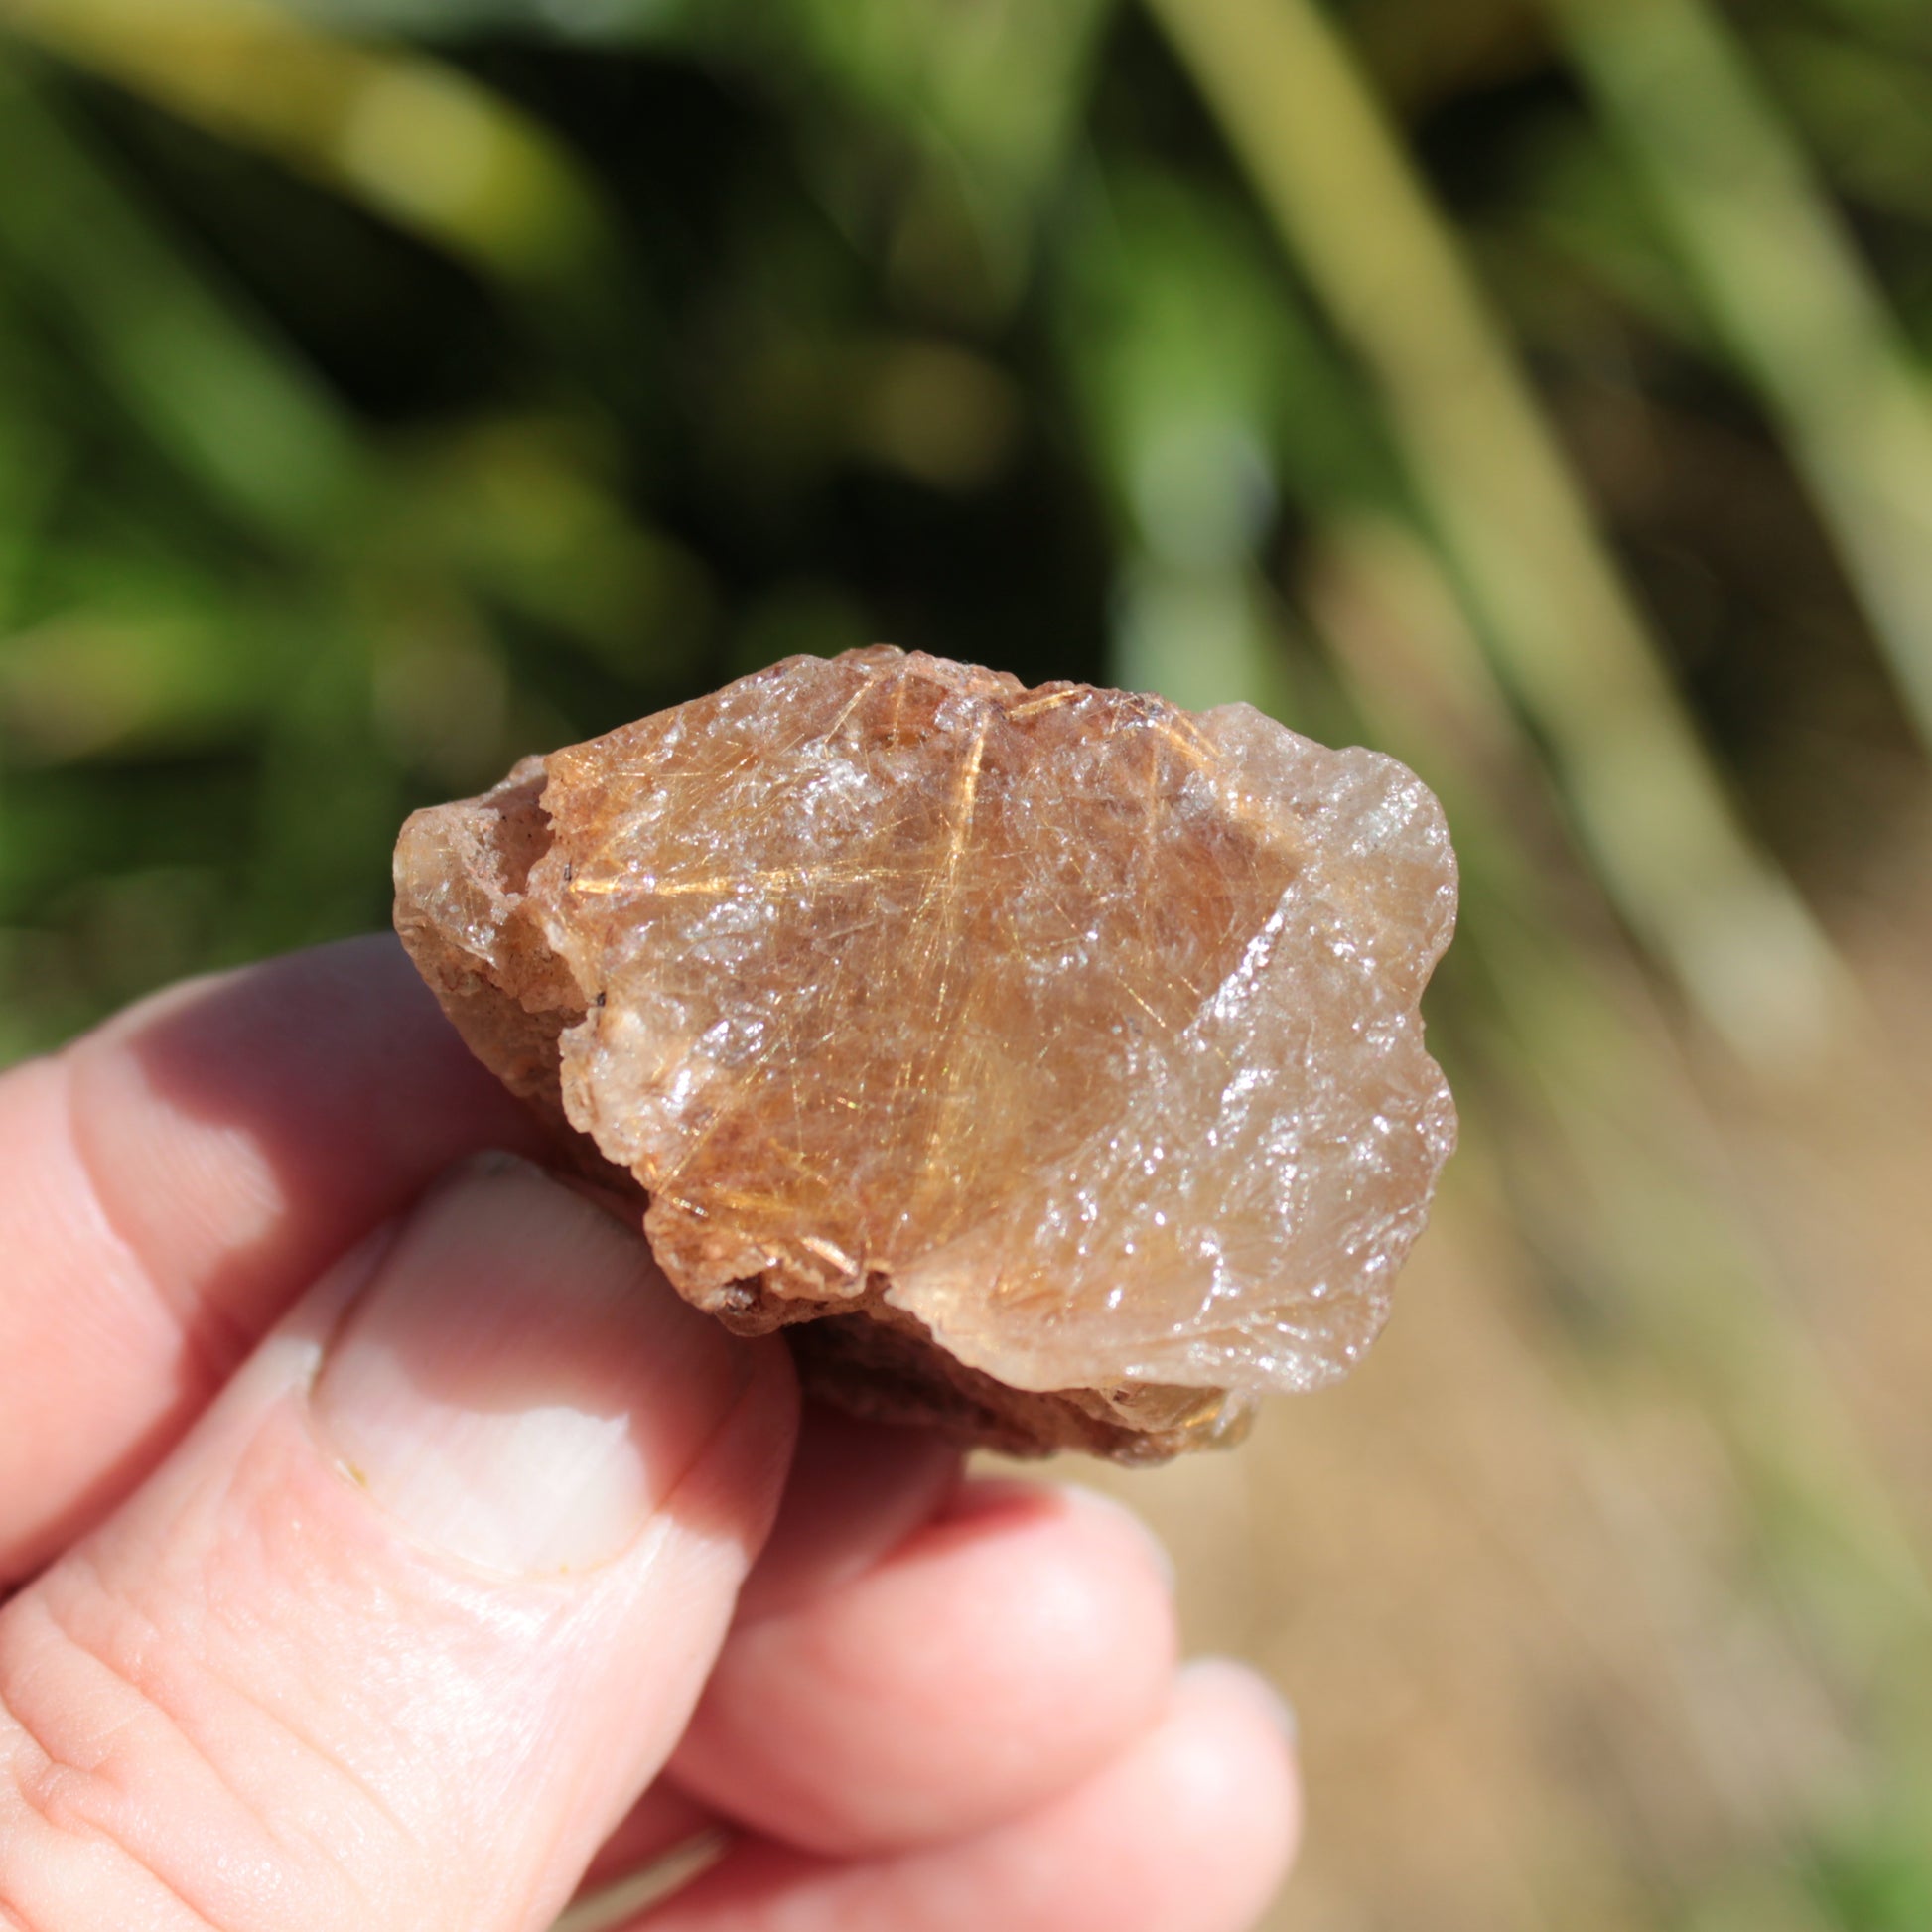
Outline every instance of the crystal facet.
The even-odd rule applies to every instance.
[[[397,929],[474,1049],[513,1087],[579,1132],[648,1196],[644,1231],[676,1289],[745,1333],[790,1324],[809,1381],[864,1413],[927,1418],[1014,1449],[1075,1445],[1137,1458],[1227,1436],[1257,1393],[1311,1388],[1345,1371],[1384,1320],[1393,1273],[1418,1232],[1456,1124],[1447,1084],[1424,1049],[1417,1002],[1454,924],[1455,867],[1441,809],[1420,779],[1381,754],[1323,749],[1238,703],[1193,716],[1158,699],[1059,683],[1029,691],[1009,676],[881,647],[830,660],[794,659],[696,701],[519,766],[489,794],[414,815],[397,848]]]

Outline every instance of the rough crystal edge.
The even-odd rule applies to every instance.
[[[646,1191],[566,1117],[559,1091],[560,1037],[589,1011],[585,993],[525,913],[522,895],[531,866],[551,842],[551,829],[542,805],[551,760],[531,757],[486,795],[412,814],[397,848],[396,926],[406,948],[473,1051],[550,1124],[565,1164],[649,1208]],[[1253,1397],[1216,1387],[1184,1387],[1148,1379],[1110,1389],[1022,1390],[967,1365],[933,1341],[919,1319],[873,1290],[823,1301],[780,1294],[758,1276],[694,1300],[741,1334],[785,1328],[808,1389],[852,1413],[881,1420],[924,1423],[970,1442],[1026,1456],[1073,1447],[1128,1462],[1160,1461],[1190,1448],[1239,1440],[1253,1414]],[[519,993],[483,953],[446,943],[427,907],[408,898],[405,853],[431,837],[468,849],[489,874],[473,865],[464,883],[482,889],[484,903],[469,908],[473,932],[481,925],[536,969]],[[1411,966],[1418,994],[1454,930],[1450,908]],[[1454,1139],[1454,1107],[1444,1082],[1439,1097],[1437,1173]],[[979,671],[971,674],[1009,695],[1023,688],[1010,675]],[[1452,876],[1438,897],[1449,909],[1455,903]],[[1414,1210],[1419,1233],[1434,1182]],[[1440,817],[1440,808],[1412,773],[1407,776]]]

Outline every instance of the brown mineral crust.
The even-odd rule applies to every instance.
[[[933,1427],[977,1445],[1021,1456],[1068,1448],[1126,1462],[1159,1462],[1190,1449],[1233,1443],[1246,1433],[1252,1406],[1218,1391],[1148,1388],[1108,1397],[1097,1391],[1035,1392],[1014,1390],[935,1347],[922,1325],[878,1301],[863,1312],[834,1314],[793,1325],[787,1331],[804,1390],[867,1420]]]
[[[515,1092],[560,1125],[564,1118],[558,1082],[560,1035],[583,1020],[586,1001],[542,936],[525,897],[532,865],[550,846],[550,825],[539,804],[545,782],[543,760],[533,758],[519,761],[507,778],[483,796],[413,817],[405,827],[397,858],[397,925],[413,960],[475,1053]],[[404,908],[404,875],[415,894]]]
[[[1239,705],[1192,717],[1160,700],[1063,684],[1028,691],[1008,676],[885,648],[787,664],[516,770],[488,795],[412,817],[397,851],[397,929],[467,1040],[505,1080],[642,1187],[651,1246],[677,1289],[742,1333],[790,1324],[807,1379],[861,1413],[930,1421],[1013,1449],[1078,1446],[1136,1460],[1228,1436],[1262,1389],[1311,1386],[1343,1370],[1373,1333],[1454,1129],[1447,1087],[1422,1047],[1416,1000],[1452,927],[1455,871],[1438,807],[1414,775],[1379,755],[1315,747]]]

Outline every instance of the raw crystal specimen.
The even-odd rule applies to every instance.
[[[1413,773],[1383,755],[1318,747],[1239,703],[1191,716],[1159,699],[1060,683],[1029,691],[1011,677],[881,646],[828,661],[801,658],[515,770],[483,797],[415,814],[398,844],[396,922],[407,948],[474,1049],[511,1086],[588,1139],[647,1195],[645,1234],[676,1289],[743,1333],[788,1324],[807,1381],[860,1413],[930,1420],[1014,1450],[1074,1445],[1138,1460],[1228,1436],[1261,1391],[1309,1389],[1346,1371],[1378,1328],[1456,1126],[1447,1083],[1424,1049],[1416,1002],[1453,927],[1456,870],[1439,805]]]

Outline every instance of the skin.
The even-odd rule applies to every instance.
[[[1064,1486],[967,1479],[943,1443],[804,1411],[781,1346],[736,1343],[675,1300],[634,1232],[527,1167],[457,1168],[482,1149],[544,1158],[533,1124],[466,1055],[391,941],[369,939],[171,990],[55,1055],[0,1078],[0,1929],[538,1932],[573,1898],[720,1826],[730,1847],[709,1872],[639,1922],[661,1932],[924,1930],[1237,1932],[1265,1907],[1293,1855],[1300,1803],[1287,1727],[1269,1691],[1233,1664],[1177,1666],[1170,1587],[1158,1549],[1125,1511]],[[562,1563],[496,1563],[399,1483],[419,1434],[562,1405],[597,1415],[621,1481]],[[434,1310],[538,1311],[528,1343],[401,1378],[373,1425],[359,1396],[381,1281],[406,1279],[425,1331],[461,1329]],[[557,1282],[586,1284],[584,1317],[558,1315]]]

